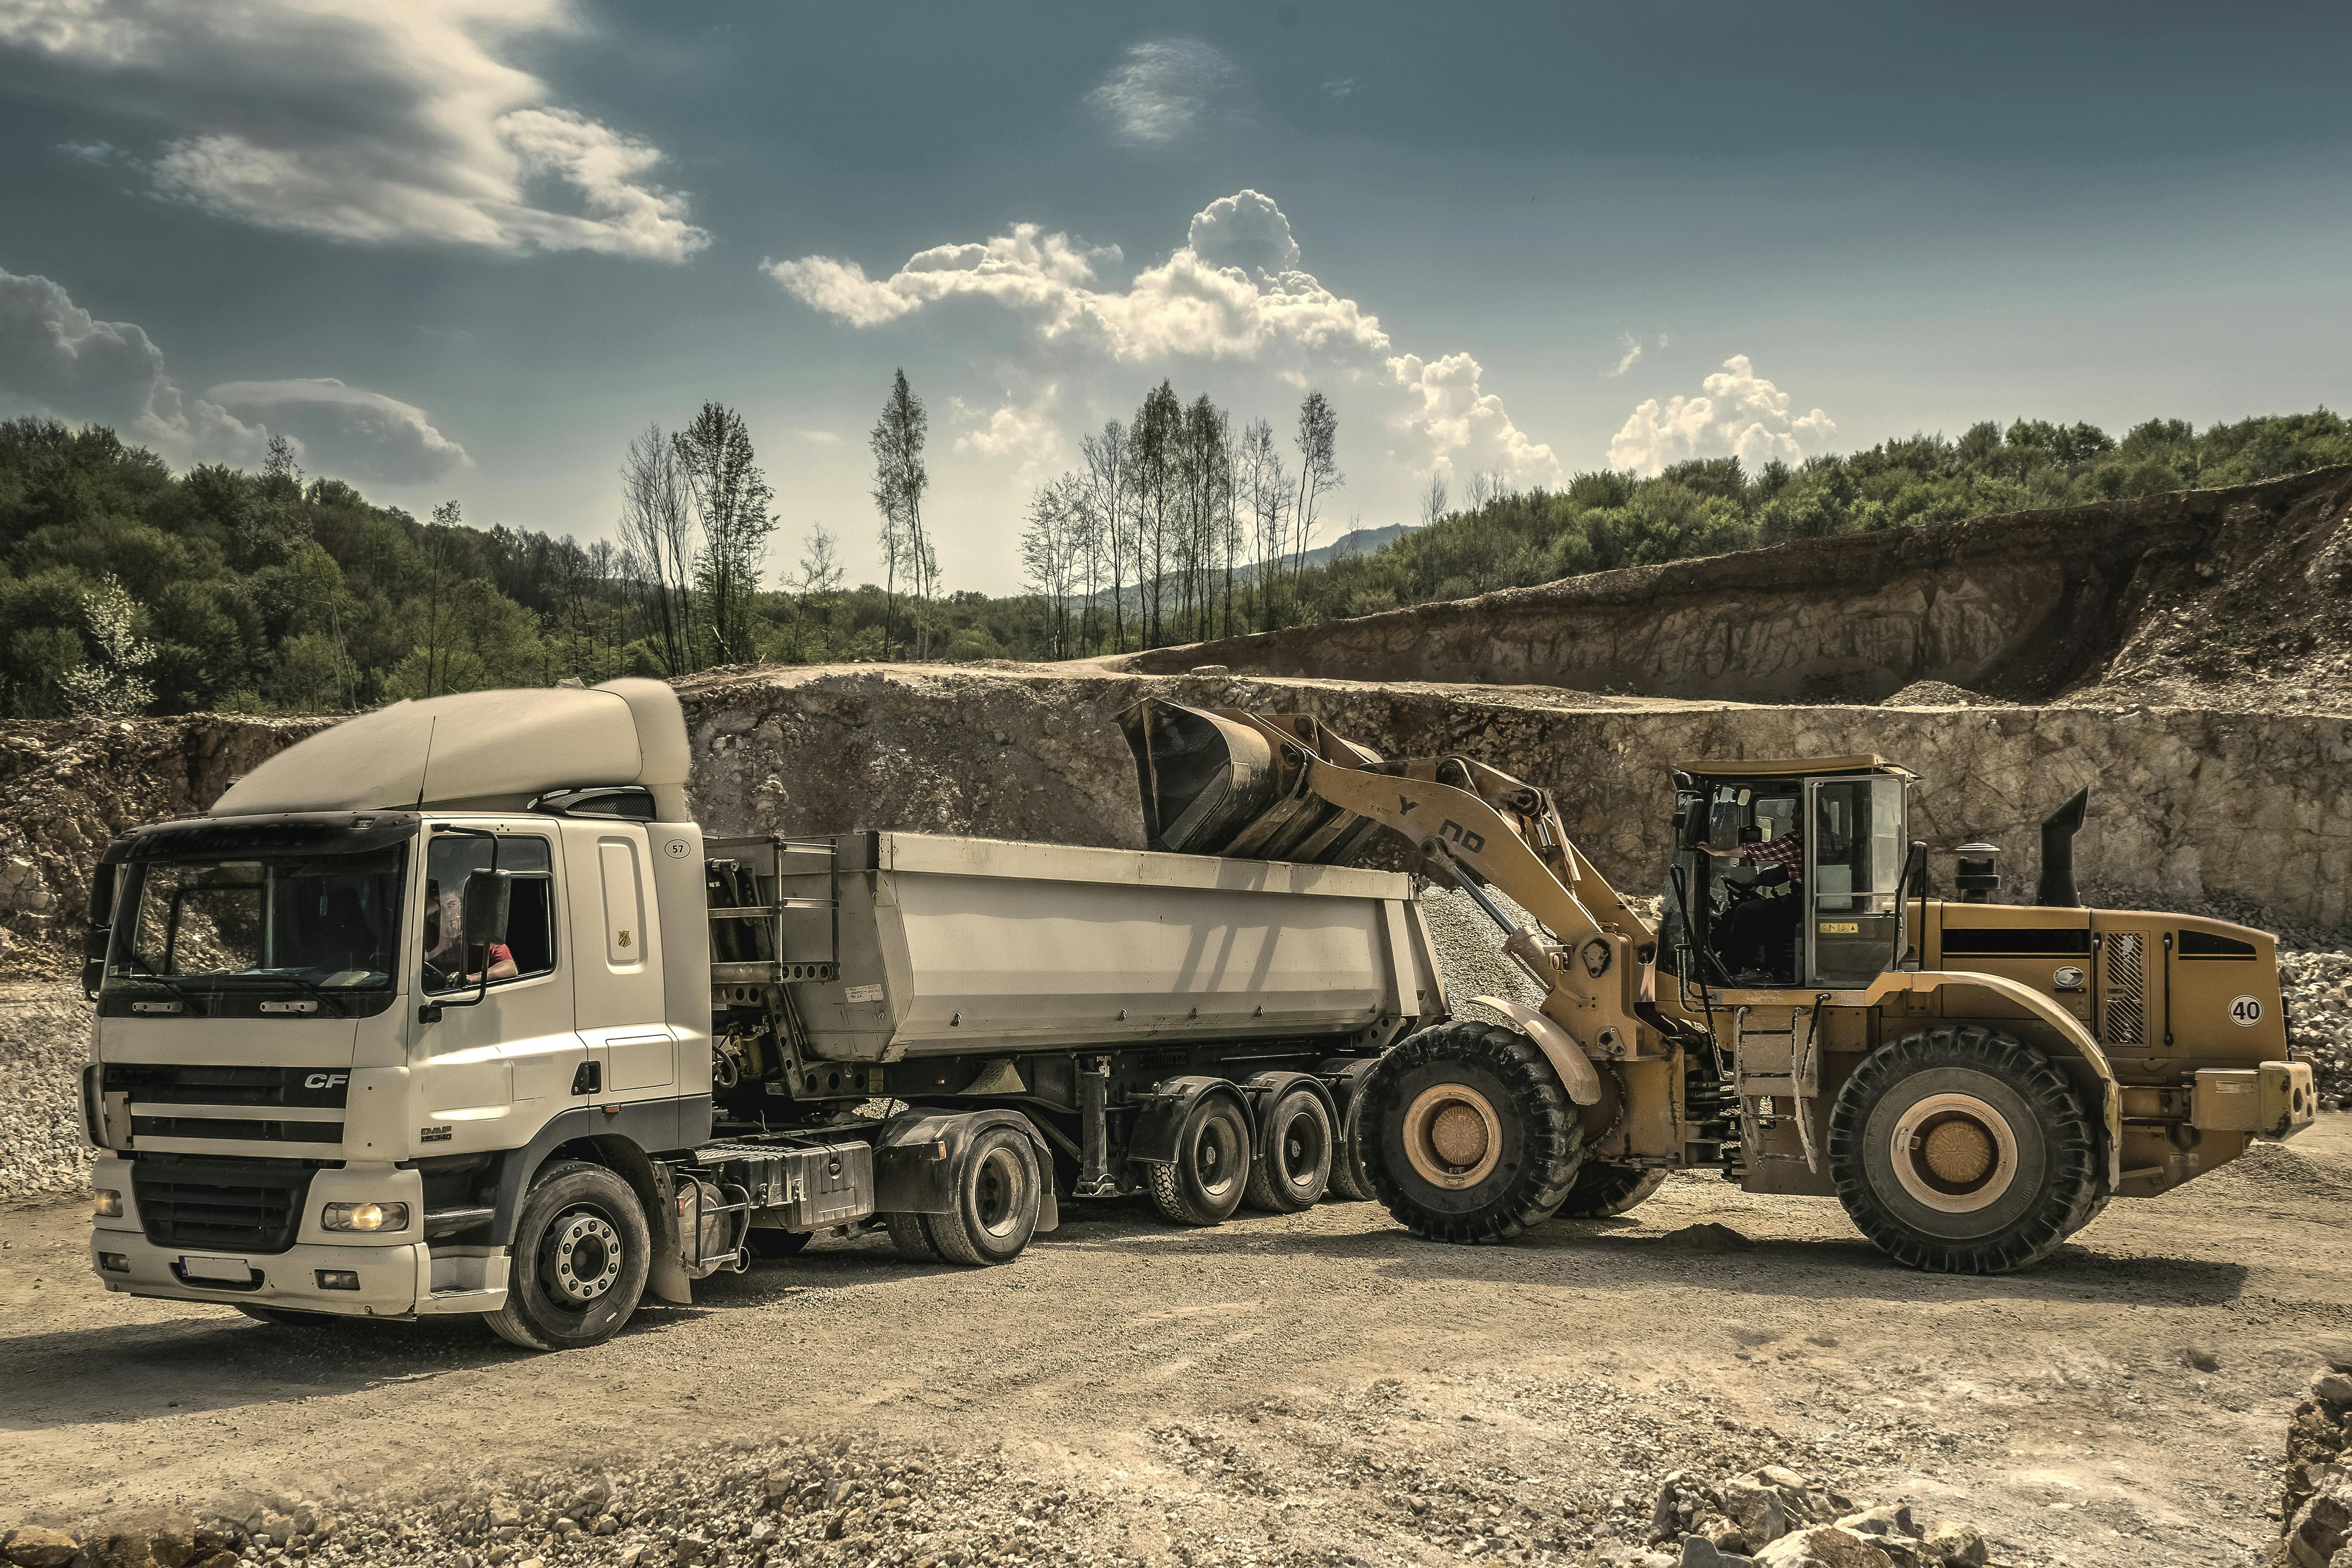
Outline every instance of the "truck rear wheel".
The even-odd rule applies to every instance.
[[[1883,1046],[1862,1062],[1840,1090],[1829,1121],[1828,1158],[1841,1201],[1864,1236],[1901,1263],[1929,1271],[1990,1275],[2021,1268],[2042,1258],[2095,1211],[2098,1185],[2093,1125],[2070,1080],[2041,1052],[1987,1026],[1961,1025],[1923,1030]]]
[[[1194,1105],[1179,1131],[1172,1161],[1150,1166],[1149,1189],[1156,1208],[1169,1221],[1193,1226],[1213,1226],[1231,1216],[1244,1198],[1252,1162],[1248,1120],[1239,1101],[1224,1092],[1204,1093]]]
[[[1378,1155],[1368,1162],[1381,1200],[1400,1223],[1428,1239],[1482,1244],[1507,1241],[1555,1215],[1572,1188],[1580,1163],[1582,1131],[1563,1086],[1536,1044],[1514,1029],[1466,1019],[1413,1035],[1391,1051],[1366,1088],[1362,1117]]]
[[[996,1126],[979,1133],[965,1148],[955,1179],[956,1208],[947,1213],[923,1215],[922,1226],[932,1247],[946,1260],[970,1266],[1007,1264],[1019,1256],[1034,1235],[1041,1203],[1041,1178],[1036,1153],[1027,1136],[1017,1128]]]
[[[1295,1213],[1309,1208],[1322,1197],[1330,1181],[1334,1147],[1332,1121],[1322,1096],[1306,1082],[1296,1082],[1266,1105],[1258,1128],[1257,1145],[1246,1185],[1245,1201],[1254,1208],[1278,1213]]]
[[[1566,1201],[1558,1212],[1559,1217],[1597,1218],[1622,1215],[1645,1201],[1662,1186],[1669,1172],[1664,1168],[1650,1170],[1589,1160],[1582,1163]]]
[[[1350,1064],[1342,1074],[1325,1078],[1339,1108],[1327,1194],[1339,1201],[1372,1201],[1377,1195],[1368,1164],[1370,1139],[1363,1121],[1364,1082],[1380,1064],[1378,1058]]]
[[[642,1299],[652,1258],[652,1232],[635,1193],[622,1177],[602,1166],[565,1160],[547,1168],[525,1197],[515,1232],[507,1302],[486,1319],[497,1335],[525,1349],[548,1350],[583,1348],[604,1342],[627,1322]]]

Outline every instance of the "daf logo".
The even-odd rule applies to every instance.
[[[310,1074],[304,1080],[304,1088],[311,1089],[324,1089],[341,1086],[347,1083],[349,1075],[345,1073],[333,1073],[321,1072]]]

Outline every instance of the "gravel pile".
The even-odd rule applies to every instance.
[[[2009,707],[2016,705],[2003,700],[1939,680],[1924,679],[1916,681],[1880,700],[1877,705],[1885,708],[1986,707]]]
[[[74,983],[13,983],[0,989],[0,1198],[24,1197],[86,1187],[92,1157],[79,1119],[79,1080],[88,1055],[92,1011]]]
[[[2283,1534],[2269,1561],[2273,1568],[2335,1568],[2335,1564],[2352,1564],[2352,1343],[2330,1353],[2327,1365],[2314,1376],[2307,1397],[2298,1405],[2289,1425],[2279,1517]]]
[[[1433,1378],[1408,1386],[1391,1378],[1346,1393],[1282,1400],[1142,1433],[1137,1457],[1055,1475],[1025,1467],[1000,1449],[958,1453],[870,1439],[830,1436],[670,1452],[654,1463],[460,1479],[435,1495],[265,1496],[180,1515],[24,1524],[0,1537],[0,1554],[16,1563],[172,1568],[329,1568],[346,1563],[418,1568],[834,1568],[853,1563],[878,1568],[1293,1568],[1454,1560],[1533,1568],[1697,1568],[1720,1563],[1790,1568],[1974,1568],[1991,1560],[1985,1538],[1965,1525],[1916,1526],[1907,1507],[1855,1502],[1855,1475],[1984,1445],[1973,1438],[1872,1413],[1808,1441],[1714,1414],[1711,1396],[1689,1384],[1635,1393],[1610,1382]],[[2005,1564],[2045,1560],[2054,1542],[2001,1547]]]

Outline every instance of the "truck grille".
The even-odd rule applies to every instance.
[[[314,1171],[310,1166],[249,1163],[201,1157],[144,1156],[132,1166],[132,1187],[148,1241],[159,1247],[216,1247],[254,1254],[283,1253],[293,1245]]]
[[[148,1104],[320,1108],[342,1108],[347,1102],[350,1072],[342,1068],[328,1068],[108,1063],[104,1068],[104,1089],[110,1092],[127,1092],[134,1102]]]
[[[2127,931],[2107,933],[2104,942],[2102,986],[2105,1017],[2099,1043],[2107,1047],[2140,1045],[2145,1039],[2144,976],[2145,961],[2145,933]]]
[[[289,1121],[229,1118],[152,1116],[132,1116],[132,1136],[198,1140],[280,1142],[312,1143],[341,1143],[344,1126],[341,1121]]]

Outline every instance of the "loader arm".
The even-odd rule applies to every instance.
[[[1122,719],[1138,762],[1152,847],[1185,852],[1335,860],[1363,841],[1365,824],[1392,830],[1418,850],[1427,872],[1443,885],[1462,887],[1506,932],[1505,949],[1545,986],[1543,1015],[1565,1031],[1583,1057],[1604,1060],[1660,1057],[1673,1030],[1654,1007],[1654,930],[1570,841],[1549,792],[1459,755],[1389,762],[1307,717],[1192,709],[1154,699],[1140,703]],[[1484,890],[1497,889],[1538,922],[1537,928],[1519,927]]]

